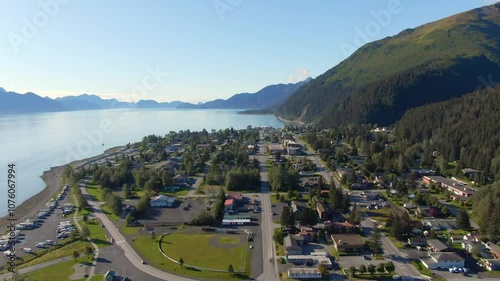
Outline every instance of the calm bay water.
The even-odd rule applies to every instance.
[[[46,187],[40,177],[44,171],[48,170],[52,167],[62,165],[74,161],[98,155],[112,147],[140,141],[144,136],[152,134],[159,135],[164,135],[171,131],[188,130],[195,131],[227,128],[242,129],[248,126],[260,126],[283,127],[283,123],[270,115],[239,115],[235,110],[194,110],[116,109],[112,110],[99,110],[33,114],[13,115],[0,115],[0,191],[0,198],[6,198],[0,201],[0,216],[7,215],[7,163],[16,163],[17,185],[17,206]]]

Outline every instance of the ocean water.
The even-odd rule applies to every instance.
[[[153,134],[162,136],[171,131],[188,130],[195,131],[227,128],[242,129],[248,126],[267,126],[279,128],[285,125],[272,115],[240,115],[234,110],[127,109],[114,109],[112,110],[98,110],[10,115],[0,115],[0,198],[6,198],[0,201],[0,216],[7,215],[7,184],[8,164],[16,163],[16,204],[19,205],[24,201],[42,190],[45,186],[40,177],[44,172],[54,166],[62,165],[77,160],[99,155],[109,148],[130,143],[141,141],[144,136]]]

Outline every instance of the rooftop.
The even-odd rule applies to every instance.
[[[449,261],[451,260],[456,261],[460,261],[464,260],[463,258],[456,253],[454,252],[438,252],[436,253],[431,253],[429,254],[434,260],[439,261]]]
[[[357,234],[332,234],[331,237],[334,240],[336,244],[343,245],[364,245],[365,243],[361,236]]]
[[[441,251],[449,248],[448,246],[439,240],[437,239],[429,239],[428,241],[428,245],[434,247],[437,251]]]

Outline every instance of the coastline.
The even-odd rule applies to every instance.
[[[53,167],[43,173],[41,177],[45,184],[45,188],[16,207],[15,212],[15,224],[23,222],[27,219],[35,216],[45,205],[51,198],[61,190],[62,186],[62,172],[67,165],[74,166],[84,165],[101,158],[110,156],[115,151],[117,151],[124,146],[118,146],[106,150],[101,154],[88,158],[71,162],[64,165]],[[8,228],[5,228],[14,221],[9,220],[9,214],[0,218],[0,227],[3,231],[0,231],[1,233]]]
[[[46,187],[42,190],[16,207],[15,212],[15,217],[13,217],[17,220],[13,223],[20,223],[31,217],[35,216],[45,205],[50,199],[53,196],[60,190],[60,184],[63,170],[66,165],[61,166],[53,167],[49,170],[44,172],[42,176],[41,176],[46,185]],[[0,218],[0,227],[5,230],[8,225],[14,221],[7,220],[10,219],[9,215]]]

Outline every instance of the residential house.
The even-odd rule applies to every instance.
[[[485,259],[483,260],[484,262],[485,268],[491,271],[496,271],[500,270],[500,259]]]
[[[436,231],[450,229],[455,229],[456,227],[456,222],[453,220],[438,220],[440,221],[432,220],[428,220],[430,221],[426,221],[426,225]]]
[[[338,169],[337,172],[339,176],[342,180],[342,178],[347,178],[351,177],[354,172],[354,170],[349,168],[340,168],[342,169]]]
[[[470,232],[472,233],[467,233],[469,234],[463,236],[463,240],[468,241],[473,241],[480,242],[481,234],[477,232]]]
[[[336,234],[345,233],[356,233],[357,231],[357,227],[354,225],[346,221],[342,222],[335,222],[331,223],[329,227],[331,232]]]
[[[182,174],[178,174],[175,176],[174,177],[174,185],[186,185],[188,180],[188,175],[183,173]]]
[[[315,175],[314,172],[306,172],[302,171],[299,173],[300,177],[300,181],[303,186],[317,186],[319,181],[319,175]]]
[[[321,202],[317,202],[316,205],[316,210],[320,219],[320,220],[324,220],[328,219],[328,213],[326,209],[322,203]]]
[[[408,239],[408,244],[412,245],[413,246],[426,246],[427,244],[427,239],[423,238],[416,237],[412,237]]]
[[[491,254],[493,255],[495,259],[500,259],[500,246],[490,241],[486,243],[486,247],[490,250]]]
[[[432,206],[418,206],[417,209],[417,214],[423,217],[438,217],[440,213],[440,209],[438,207]]]
[[[153,207],[173,207],[175,204],[177,200],[175,197],[171,197],[164,195],[161,195],[151,198],[150,202],[150,206]]]
[[[340,252],[361,252],[365,247],[365,243],[361,236],[357,234],[332,234],[331,237],[334,244],[335,249]]]
[[[449,196],[455,200],[465,201],[476,192],[476,189],[472,188],[468,186],[462,182],[456,180],[450,179],[440,176],[424,176],[422,179],[424,183],[429,184],[432,182],[446,189],[452,194]]]
[[[296,201],[292,201],[290,206],[291,208],[292,213],[293,213],[295,218],[300,218],[300,217],[302,213],[303,206],[299,206]]]
[[[299,240],[296,236],[289,235],[284,238],[284,249],[285,255],[302,255],[302,249],[303,241]]]
[[[282,145],[278,143],[272,143],[268,145],[268,149],[270,154],[275,155],[273,154],[279,153],[283,155],[284,153],[285,155],[285,151]]]
[[[302,153],[302,149],[303,148],[294,146],[290,147],[291,146],[287,147],[287,153],[290,155],[301,155]]]
[[[329,196],[329,190],[321,190],[320,193],[320,197],[324,198],[328,198]]]
[[[418,235],[422,234],[423,230],[423,226],[420,220],[412,220],[411,219],[410,224],[412,227],[412,233]]]
[[[463,236],[458,235],[454,235],[450,237],[451,242],[454,244],[461,244],[461,243],[463,240]]]
[[[453,267],[462,268],[465,266],[465,260],[456,253],[454,252],[438,252],[434,253],[430,253],[429,256],[421,258],[420,259],[425,266],[430,269],[445,269]]]
[[[427,241],[428,245],[429,251],[436,252],[444,252],[453,251],[448,246],[439,240],[437,239],[430,239]]]
[[[478,175],[482,172],[481,171],[470,168],[465,168],[460,171],[462,172],[464,176],[471,177]]]
[[[471,253],[473,248],[477,246],[480,252],[480,256],[484,258],[493,258],[493,256],[490,252],[489,250],[484,243],[477,241],[472,241],[462,240],[461,244],[462,248],[463,249],[469,253]]]
[[[312,241],[312,237],[313,233],[314,233],[313,228],[305,226],[301,226],[300,229],[300,233],[299,231],[298,236],[304,237],[303,238],[305,242],[309,242]]]
[[[289,279],[308,279],[312,278],[316,279],[320,279],[322,276],[321,272],[316,268],[291,268],[287,271]]]

